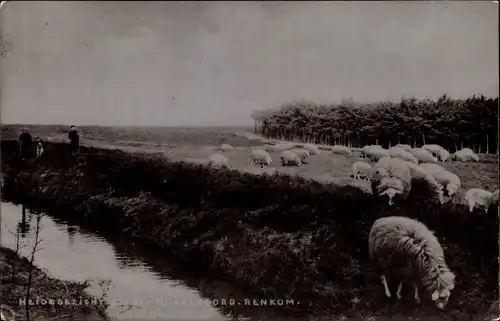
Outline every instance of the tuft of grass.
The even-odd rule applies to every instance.
[[[110,232],[119,233],[157,245],[174,254],[184,264],[217,273],[263,296],[295,298],[301,304],[287,307],[295,310],[351,317],[376,315],[414,317],[430,317],[451,320],[457,315],[477,316],[488,309],[498,296],[498,241],[498,208],[492,206],[488,215],[470,215],[466,206],[454,203],[442,205],[428,199],[428,186],[418,180],[413,182],[411,191],[406,201],[387,208],[386,203],[355,187],[321,183],[296,176],[277,174],[271,176],[253,175],[233,170],[216,170],[200,165],[171,161],[154,156],[128,154],[118,150],[105,150],[83,147],[76,157],[70,157],[64,144],[47,144],[45,156],[30,165],[30,172],[20,171],[15,167],[17,142],[2,141],[2,173],[4,177],[3,197],[12,201],[23,199],[35,207],[79,218],[82,223]],[[401,215],[420,220],[435,232],[445,251],[447,262],[457,276],[457,284],[446,312],[440,312],[427,300],[418,308],[411,300],[399,302],[385,298],[382,287],[368,255],[368,232],[377,217]],[[32,188],[40,184],[39,196]]]

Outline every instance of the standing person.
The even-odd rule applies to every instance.
[[[31,158],[33,150],[33,140],[31,134],[29,133],[27,128],[23,128],[23,132],[20,134],[19,139],[20,146],[19,151],[18,159],[20,163],[27,159]]]
[[[72,154],[76,152],[79,148],[79,135],[76,129],[76,125],[72,125],[68,133],[68,137],[70,141],[70,150]]]

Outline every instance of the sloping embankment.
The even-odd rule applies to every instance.
[[[93,298],[85,292],[86,284],[59,280],[51,278],[43,271],[36,267],[32,267],[32,281],[30,293],[31,302],[26,301],[26,285],[28,280],[31,263],[26,258],[22,258],[13,251],[0,246],[0,264],[2,268],[1,282],[2,306],[3,313],[9,318],[12,312],[16,313],[15,320],[21,320],[25,315],[26,303],[29,303],[30,315],[30,320],[70,320],[85,321],[110,320],[105,313],[106,307],[105,302],[98,298]]]
[[[133,155],[118,151],[83,148],[79,156],[71,158],[64,144],[47,144],[45,156],[30,165],[31,172],[17,171],[15,166],[17,142],[4,140],[1,144],[4,182],[3,198],[18,202],[22,197],[29,206],[76,217],[99,229],[120,233],[157,245],[174,254],[184,264],[222,274],[234,282],[256,291],[263,296],[295,299],[301,303],[288,307],[310,312],[314,310],[336,315],[361,314],[395,315],[429,317],[451,320],[458,315],[476,316],[487,311],[497,298],[498,270],[498,231],[497,208],[491,208],[489,215],[471,216],[463,205],[440,206],[425,198],[426,189],[416,181],[406,202],[389,208],[361,190],[350,186],[341,187],[283,175],[259,176],[226,170],[218,171],[198,165],[171,162],[150,156]],[[385,298],[382,287],[369,259],[367,248],[368,231],[376,218],[391,215],[403,215],[419,219],[436,232],[444,247],[449,266],[457,274],[457,283],[445,316],[426,300],[420,307]]]

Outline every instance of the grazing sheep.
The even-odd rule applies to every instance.
[[[369,181],[370,179],[370,175],[372,168],[372,166],[365,162],[359,161],[355,162],[352,166],[353,176],[353,180],[361,179],[361,173],[364,178],[365,180]]]
[[[228,144],[222,144],[220,148],[220,150],[224,152],[225,151],[230,151],[234,149],[233,146],[232,146]]]
[[[331,150],[332,154],[339,154],[348,155],[352,155],[352,152],[350,148],[342,145],[335,145],[331,147]]]
[[[464,152],[462,153],[475,154],[473,150],[469,148],[462,148],[460,151]]]
[[[294,148],[294,144],[290,143],[279,143],[277,144],[268,146],[266,149],[270,152],[275,151],[277,152],[282,151],[290,150]]]
[[[439,158],[442,162],[444,162],[450,157],[450,153],[444,148],[441,146],[437,144],[425,144],[427,145],[423,145],[422,148],[430,152],[435,156]]]
[[[419,164],[426,172],[434,177],[446,190],[449,196],[451,196],[458,192],[459,187],[460,189],[461,183],[459,177],[453,173],[446,170],[442,167],[436,164],[427,163]]]
[[[281,153],[280,157],[282,165],[283,166],[301,166],[302,164],[300,157],[295,153],[291,151],[285,151]]]
[[[311,155],[320,155],[320,151],[318,147],[316,145],[308,143],[309,144],[304,144],[303,148],[307,150],[309,150]]]
[[[388,150],[390,154],[393,153],[397,153],[403,151],[405,151],[405,149],[400,147],[394,146],[392,148],[391,146]]]
[[[251,150],[250,159],[250,164],[258,164],[263,168],[264,166],[268,166],[272,163],[272,159],[269,153],[266,151],[262,149],[253,149]]]
[[[419,178],[425,180],[436,194],[440,203],[443,204],[444,202],[444,194],[443,187],[433,176],[428,173],[420,166],[416,164],[409,162],[407,162],[408,166],[409,166],[411,178],[414,179]]]
[[[39,158],[43,155],[44,151],[43,146],[41,142],[38,142],[36,149],[36,157]]]
[[[380,191],[379,185],[383,185],[382,178],[395,178],[400,181],[403,187],[402,191],[401,196],[406,197],[410,191],[411,187],[411,179],[410,170],[408,164],[404,161],[400,159],[388,157],[384,157],[377,162],[374,166],[372,170],[371,177],[371,185],[374,195],[378,195],[379,189]],[[390,187],[395,188],[394,185]]]
[[[438,161],[432,154],[432,153],[422,148],[414,148],[409,151],[409,153],[416,157],[418,161],[422,163],[437,163]]]
[[[410,153],[408,152],[404,149],[400,147],[391,147],[389,150],[389,154],[391,157],[398,158],[411,163],[418,164],[418,162],[417,158]]]
[[[228,159],[223,155],[219,153],[218,153],[211,155],[209,158],[209,163],[208,161],[209,166],[213,167],[214,168],[229,168],[228,161]]]
[[[482,207],[486,213],[487,213],[493,198],[493,193],[479,188],[472,188],[467,191],[465,195],[465,199],[469,206],[469,211],[472,213],[475,207]]]
[[[395,147],[403,148],[403,149],[408,152],[413,148],[409,145],[405,144],[397,144]]]
[[[469,149],[463,149],[461,150],[456,152],[452,155],[451,159],[453,160],[457,160],[463,162],[469,162],[473,160],[477,162],[479,161],[479,157]]]
[[[374,148],[383,149],[380,145],[366,145],[362,147],[361,150],[363,152],[365,152],[369,150]]]
[[[444,310],[454,286],[456,276],[450,270],[445,261],[444,252],[437,238],[423,223],[406,217],[396,216],[379,218],[373,223],[369,235],[369,255],[375,262],[387,297],[391,297],[385,275],[393,276],[400,281],[396,295],[401,300],[401,292],[403,283],[412,283],[414,291],[414,299],[420,303],[419,290],[420,286],[429,293],[438,308]]]
[[[388,151],[384,149],[376,147],[371,147],[364,149],[361,153],[363,157],[367,157],[371,161],[375,161],[375,162],[385,157],[390,157],[390,155]]]
[[[421,148],[425,149],[434,154],[437,155],[440,150],[445,148],[437,144],[426,144],[421,147]]]
[[[443,149],[438,152],[438,156],[439,160],[440,160],[444,163],[445,162],[450,158],[450,153],[445,149]]]
[[[379,145],[366,145],[361,148],[362,151],[366,151],[373,148],[384,149]]]
[[[307,159],[310,155],[310,151],[305,149],[292,149],[291,151],[297,154],[300,158],[303,164],[307,164]]]
[[[400,179],[393,177],[383,177],[380,182],[377,186],[377,193],[379,196],[386,195],[388,196],[388,205],[390,206],[394,204],[393,199],[394,198],[396,194],[403,194],[404,192],[404,187],[402,182]]]

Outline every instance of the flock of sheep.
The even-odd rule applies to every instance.
[[[461,185],[460,178],[455,174],[438,165],[439,160],[444,163],[450,159],[464,162],[479,161],[478,155],[468,148],[464,148],[452,154],[438,144],[428,144],[416,149],[404,144],[399,144],[386,150],[378,145],[364,146],[361,150],[361,157],[377,163],[373,166],[363,161],[357,161],[352,166],[353,180],[364,179],[371,182],[373,194],[381,196],[385,194],[388,198],[389,205],[393,205],[393,200],[396,195],[407,195],[411,187],[411,180],[415,178],[423,178],[430,184],[440,202],[444,203],[445,189],[449,197],[457,193]],[[304,144],[298,149],[294,143],[282,143],[261,148],[252,148],[250,154],[250,164],[258,165],[262,167],[271,165],[273,161],[269,152],[280,152],[281,166],[300,166],[307,163],[307,159],[311,156],[320,154],[320,150],[315,144]],[[478,188],[471,188],[464,196],[471,212],[477,207],[481,207],[487,212],[490,204],[498,200],[498,190],[493,192]],[[215,153],[209,157],[209,165],[215,167],[222,167],[229,168],[228,159],[221,153]],[[340,145],[327,147],[334,154],[352,155],[352,150],[348,147]],[[233,147],[224,143],[220,148],[221,152],[232,151]]]
[[[392,216],[378,219],[373,224],[369,234],[369,252],[372,259],[377,262],[378,271],[387,297],[391,297],[385,276],[386,272],[400,280],[396,295],[400,300],[403,282],[408,282],[414,287],[414,300],[420,303],[419,286],[426,290],[439,309],[444,309],[454,287],[455,277],[446,264],[443,250],[436,236],[421,222],[403,216]],[[377,144],[361,148],[361,157],[376,163],[372,166],[365,161],[356,161],[352,166],[353,180],[364,179],[370,182],[374,196],[387,195],[389,205],[393,204],[394,196],[399,195],[404,199],[410,193],[412,179],[419,178],[424,179],[435,193],[436,198],[443,204],[445,191],[449,197],[457,193],[461,185],[460,177],[438,165],[438,161],[445,162],[450,159],[464,162],[479,161],[478,155],[468,148],[464,148],[451,155],[447,150],[436,144],[425,145],[420,148],[413,148],[409,145],[399,144],[386,150]],[[251,149],[250,164],[257,164],[262,167],[271,165],[272,161],[269,151],[281,151],[280,159],[282,166],[300,166],[307,163],[307,159],[312,155],[320,155],[320,149],[312,144],[303,144],[301,148],[296,148],[294,144],[286,143],[263,148]],[[466,192],[465,197],[471,213],[477,207],[482,207],[486,213],[491,204],[498,203],[499,193],[498,188],[494,193],[478,188],[472,188]],[[209,158],[209,165],[217,167],[229,167],[227,158],[221,153],[216,153]],[[352,155],[352,150],[345,146],[337,145],[328,148],[335,154]],[[220,147],[222,152],[232,150],[231,146],[225,144]]]

